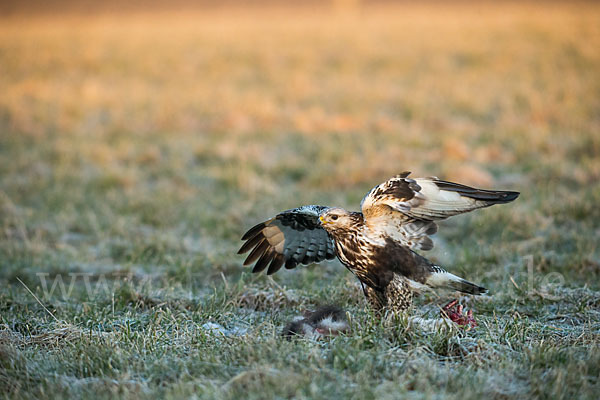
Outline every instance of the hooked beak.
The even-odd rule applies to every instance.
[[[321,217],[320,215],[319,220],[320,220],[322,225],[326,224],[327,223],[322,215]]]

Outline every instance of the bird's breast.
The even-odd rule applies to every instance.
[[[374,241],[360,233],[355,235],[336,238],[335,243],[338,257],[345,266],[360,277],[362,271],[366,271],[372,262],[373,255],[380,252],[378,241]]]

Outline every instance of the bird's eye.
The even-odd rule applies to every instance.
[[[332,214],[331,219],[335,221],[336,219],[337,221],[338,217],[337,215],[333,215]]]

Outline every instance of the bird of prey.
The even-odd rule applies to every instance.
[[[394,312],[406,310],[412,304],[412,294],[426,288],[444,288],[474,295],[485,293],[486,289],[449,272],[415,252],[429,250],[434,246],[430,236],[438,231],[435,221],[484,207],[511,202],[519,196],[519,192],[509,191],[484,190],[442,180],[435,177],[410,179],[410,172],[404,172],[372,188],[362,200],[360,212],[348,211],[342,208],[316,205],[308,205],[281,212],[274,217],[251,228],[241,237],[244,242],[237,254],[250,252],[243,265],[255,264],[252,272],[259,272],[267,269],[267,274],[273,274],[283,266],[289,270],[300,264],[308,264],[336,258],[360,280],[367,302],[377,311],[389,309]]]

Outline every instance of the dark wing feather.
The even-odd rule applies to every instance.
[[[437,179],[432,180],[440,190],[459,193],[461,196],[481,201],[485,201],[491,203],[488,205],[511,202],[519,196],[520,192],[489,190],[479,189],[456,183]]]
[[[243,265],[248,265],[256,262],[252,272],[259,272],[267,268],[267,274],[275,273],[283,266],[289,270],[300,264],[307,264],[335,258],[335,247],[333,241],[322,227],[318,217],[328,207],[322,206],[310,205],[282,212],[273,218],[250,228],[241,239],[246,241],[241,247],[237,254],[241,254],[251,251]]]
[[[380,230],[397,240],[404,241],[409,247],[424,250],[432,248],[433,244],[428,235],[434,234],[437,229],[433,221],[447,218],[451,216],[496,204],[507,203],[519,197],[519,192],[487,190],[479,189],[451,182],[441,180],[435,177],[408,179],[409,172],[405,172],[373,188],[362,200],[361,207],[367,224],[373,229]]]

